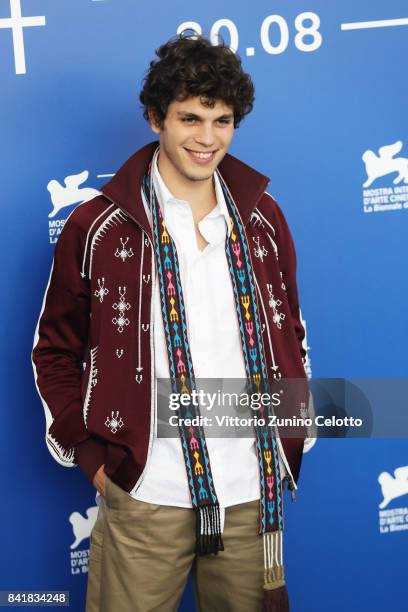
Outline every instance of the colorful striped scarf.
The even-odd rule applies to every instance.
[[[162,312],[172,389],[173,393],[188,394],[197,389],[189,344],[184,301],[176,246],[168,232],[154,188],[152,176],[153,160],[143,179],[142,186],[146,200],[149,204],[153,230],[154,248],[158,273]],[[265,425],[255,424],[254,429],[260,479],[260,513],[259,534],[263,535],[264,557],[264,610],[274,610],[282,612],[288,608],[282,557],[282,539],[283,519],[282,488],[277,445],[273,429],[267,425],[273,410],[271,406],[260,408],[257,423],[264,419]],[[225,242],[225,249],[232,282],[249,393],[271,393],[268,379],[250,251],[244,227],[238,210],[222,177],[218,173],[230,217],[231,231]],[[224,549],[218,500],[214,485],[204,431],[200,425],[194,427],[178,424],[193,509],[196,511],[196,551],[198,555],[215,554]],[[200,416],[200,411],[195,402],[178,409],[179,423],[184,423],[184,418],[193,419]]]

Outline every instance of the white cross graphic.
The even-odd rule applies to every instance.
[[[24,42],[23,29],[25,27],[38,26],[46,26],[46,21],[45,16],[26,17],[22,17],[21,12],[21,0],[10,0],[10,8],[11,18],[0,18],[0,29],[12,28],[15,65],[16,74],[26,74],[26,68]]]

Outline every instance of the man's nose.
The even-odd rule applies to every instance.
[[[203,122],[202,124],[198,126],[197,133],[196,131],[195,138],[196,142],[204,146],[209,147],[214,144],[214,134],[213,127],[210,123],[208,124]]]

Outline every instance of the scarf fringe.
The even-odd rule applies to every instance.
[[[283,561],[283,533],[281,529],[273,532],[267,532],[263,534],[264,558],[264,594],[262,608],[262,612],[289,612],[289,607],[288,594],[286,588]]]
[[[197,513],[196,530],[196,552],[200,557],[208,554],[216,554],[220,551],[224,550],[223,540],[221,534],[221,528],[220,509],[218,504],[212,504],[199,507],[196,508]]]
[[[275,530],[277,531],[267,532],[263,533],[264,563],[265,571],[272,569],[282,568],[283,573],[283,530]]]

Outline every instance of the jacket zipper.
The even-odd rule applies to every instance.
[[[147,465],[151,454],[154,433],[156,424],[155,403],[155,387],[154,376],[155,354],[154,344],[153,340],[154,320],[155,288],[155,272],[154,251],[152,241],[147,233],[141,225],[128,211],[123,209],[104,193],[103,195],[128,216],[141,230],[144,235],[144,240],[147,236],[151,249],[151,260],[152,292],[150,314],[150,325],[149,332],[150,336],[151,358],[151,409],[150,430],[148,451],[144,468],[141,474],[129,493],[131,496],[137,491],[140,486],[145,474]]]

